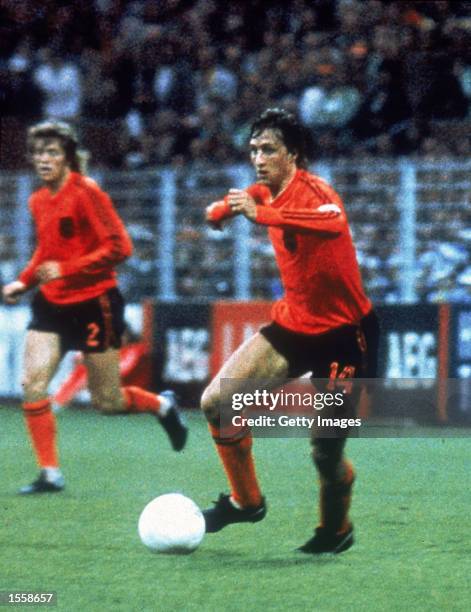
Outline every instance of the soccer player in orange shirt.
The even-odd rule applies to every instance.
[[[201,403],[231,488],[229,496],[222,494],[213,507],[204,511],[207,532],[216,532],[232,523],[261,521],[266,513],[266,504],[258,483],[252,453],[252,440],[250,429],[240,430],[232,438],[221,430],[220,406],[230,406],[233,391],[245,391],[247,379],[283,381],[311,372],[313,377],[324,379],[349,376],[370,378],[375,376],[378,339],[378,323],[370,302],[365,295],[343,204],[339,196],[325,181],[306,170],[307,157],[304,130],[293,115],[281,109],[268,109],[253,123],[250,139],[250,157],[256,172],[257,182],[245,190],[231,189],[225,199],[208,206],[206,213],[207,221],[217,228],[224,220],[240,213],[256,224],[267,225],[284,289],[284,296],[273,305],[271,322],[239,347],[227,361],[203,393]],[[299,550],[309,554],[340,553],[353,544],[353,527],[348,514],[354,477],[353,465],[344,457],[345,435],[334,437],[316,437],[313,441],[313,457],[320,479],[320,522],[313,535]],[[221,385],[222,379],[233,379],[232,387]],[[243,380],[243,388],[237,390],[238,380]]]
[[[179,414],[173,392],[167,391],[157,395],[134,386],[121,387],[119,373],[119,350],[124,329],[124,301],[118,288],[114,267],[131,255],[132,243],[108,195],[90,178],[81,173],[81,158],[75,133],[68,124],[61,122],[44,122],[29,128],[28,143],[34,168],[43,186],[30,197],[30,208],[35,224],[37,245],[32,258],[16,280],[3,287],[3,298],[6,303],[13,304],[29,289],[38,288],[32,302],[32,317],[26,336],[23,382],[25,419],[40,470],[38,479],[19,491],[24,494],[61,491],[64,487],[64,479],[59,466],[56,442],[56,423],[48,393],[48,386],[67,350],[83,351],[93,404],[105,413],[146,412],[155,414],[166,431],[175,450],[180,451],[186,443],[187,429]]]

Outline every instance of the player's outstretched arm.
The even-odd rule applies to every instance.
[[[22,294],[27,291],[27,286],[22,282],[18,280],[9,283],[3,287],[2,292],[3,299],[6,304],[16,304],[20,298]]]
[[[205,211],[206,222],[214,229],[221,230],[222,221],[229,218],[234,214],[231,209],[226,199],[214,202],[207,207]]]

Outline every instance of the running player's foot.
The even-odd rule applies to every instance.
[[[229,495],[220,494],[219,498],[213,507],[202,512],[205,519],[207,533],[213,533],[219,531],[229,524],[236,523],[249,522],[253,523],[261,521],[265,517],[267,510],[266,502],[263,497],[259,506],[238,509],[231,503]]]
[[[188,432],[188,428],[184,422],[182,416],[179,411],[177,399],[175,393],[170,390],[159,393],[170,403],[170,407],[164,416],[157,414],[159,421],[169,437],[172,447],[175,451],[179,451],[183,449],[186,443]]]
[[[337,554],[345,551],[351,547],[354,543],[353,530],[353,526],[349,526],[351,527],[345,532],[341,534],[330,533],[321,527],[317,527],[314,536],[303,545],[296,550],[308,554],[321,554],[328,553]]]
[[[64,489],[65,485],[64,479],[62,475],[58,475],[54,477],[49,476],[46,469],[42,469],[37,479],[30,484],[23,487],[19,490],[19,494],[23,495],[45,493],[53,493],[62,491]]]

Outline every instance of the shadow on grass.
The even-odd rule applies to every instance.
[[[249,569],[274,568],[292,567],[292,566],[313,564],[318,565],[329,565],[341,561],[339,555],[328,554],[320,555],[308,555],[296,551],[287,549],[285,555],[281,556],[271,557],[267,555],[265,558],[261,557],[254,559],[250,552],[246,553],[239,551],[233,551],[220,549],[216,550],[201,549],[198,556],[202,561],[206,560],[212,563],[218,562],[223,563],[226,570],[228,567]]]

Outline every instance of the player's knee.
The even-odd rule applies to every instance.
[[[35,401],[43,398],[47,395],[48,385],[48,378],[39,370],[37,371],[29,372],[24,375],[21,382],[23,394],[27,401]]]
[[[111,415],[123,412],[122,401],[121,403],[120,398],[113,393],[102,392],[92,394],[92,403],[95,408],[105,415]]]
[[[204,391],[202,395],[200,404],[202,411],[203,411],[208,422],[213,423],[219,422],[219,395],[212,391],[211,386],[208,386]]]

